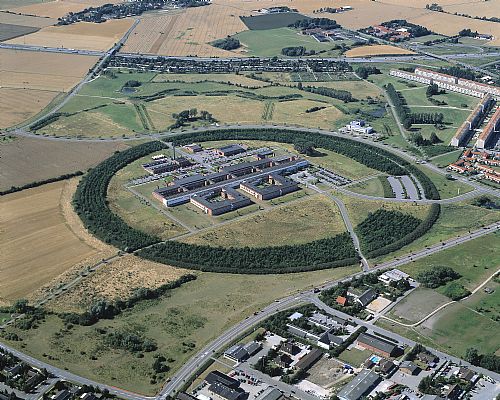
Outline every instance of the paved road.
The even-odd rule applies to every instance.
[[[165,385],[156,397],[150,397],[135,393],[111,386],[99,383],[71,373],[34,358],[0,342],[0,347],[12,353],[18,358],[39,368],[44,368],[53,374],[74,382],[100,387],[128,400],[150,400],[154,398],[161,400],[172,394],[176,393],[197,370],[201,366],[209,360],[213,353],[224,348],[240,335],[250,329],[277,312],[290,308],[295,305],[305,303],[315,296],[312,291],[306,291],[299,294],[292,295],[272,303],[257,314],[247,318],[231,328],[207,345],[188,361],[177,372]],[[500,229],[500,221],[487,227],[456,238],[397,259],[374,266],[371,271],[378,269],[395,268],[415,260],[441,251],[494,232]],[[327,289],[338,283],[353,278],[351,276],[342,280],[333,281],[323,285],[322,289]],[[392,331],[389,335],[400,340]],[[354,275],[355,277],[368,272],[364,271]],[[407,339],[401,338],[402,344]],[[487,373],[492,376],[492,372]]]
[[[73,88],[61,102],[54,107],[48,112],[26,125],[27,127],[31,126],[48,117],[52,115],[58,111],[63,107],[77,94],[86,83],[88,83],[107,61],[111,56],[117,52],[126,41],[131,33],[139,23],[141,21],[137,18],[132,25],[122,37],[111,49],[107,51],[93,68],[89,72],[84,79]]]
[[[355,248],[357,254],[361,262],[362,267],[364,271],[369,271],[370,267],[368,262],[362,253],[359,239],[350,220],[349,215],[344,203],[337,197],[328,191],[319,189],[317,186],[311,184],[307,184],[307,186],[324,195],[328,197],[334,201],[337,205],[339,209],[346,228],[350,236]]]
[[[169,383],[166,384],[160,393],[159,397],[163,398],[178,391],[187,380],[194,372],[198,366],[208,361],[212,353],[223,348],[229,344],[240,334],[261,322],[274,313],[287,309],[296,304],[308,302],[314,297],[312,291],[306,291],[300,294],[289,296],[267,307],[257,314],[248,318],[236,325],[205,347],[178,371]],[[500,229],[500,222],[499,222],[471,233],[425,249],[402,257],[398,259],[374,266],[370,271],[366,271],[353,275],[358,276],[379,269],[392,268],[396,268],[417,259],[422,258],[441,251],[494,232]],[[407,339],[387,331],[387,335],[394,337],[404,343],[414,343]],[[339,282],[347,280],[352,278],[352,276],[342,280],[334,281],[327,284],[323,285],[322,289],[326,289],[335,285]],[[363,320],[362,325],[367,324]],[[435,353],[443,354],[437,351]]]

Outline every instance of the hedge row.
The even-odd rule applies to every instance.
[[[75,171],[77,172],[66,174],[60,175],[60,176],[39,181],[32,182],[19,187],[13,186],[9,189],[0,192],[0,196],[6,195],[27,189],[38,187],[43,185],[60,181],[83,175],[83,171]]]

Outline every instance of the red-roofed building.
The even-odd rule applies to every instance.
[[[347,298],[342,296],[338,296],[336,300],[337,304],[338,304],[342,306],[346,306],[347,304]]]

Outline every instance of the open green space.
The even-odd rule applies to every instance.
[[[372,196],[380,197],[384,197],[384,187],[381,180],[387,180],[385,176],[377,176],[365,181],[354,184],[348,186],[348,190],[353,192],[367,195]]]
[[[5,341],[15,347],[23,346],[23,351],[35,357],[94,380],[137,392],[152,395],[158,391],[166,378],[173,375],[193,354],[234,324],[264,307],[280,297],[320,285],[329,280],[342,278],[360,270],[357,266],[311,272],[280,275],[238,275],[232,274],[198,273],[198,279],[186,284],[157,300],[143,302],[111,320],[102,320],[91,327],[74,326],[70,329],[65,329],[60,319],[51,315],[36,329],[25,331],[15,328],[8,328],[6,332],[15,332],[22,338],[22,342]],[[109,332],[124,330],[131,331],[156,341],[159,350],[152,352],[145,352],[143,359],[128,351],[111,349],[104,344],[98,329],[105,329]],[[152,381],[152,364],[157,353],[172,359],[168,364],[171,369],[165,376]]]
[[[325,196],[314,195],[284,205],[265,210],[259,213],[223,226],[218,226],[212,229],[181,240],[185,243],[227,247],[261,247],[288,244],[299,244],[334,236],[345,231],[345,227],[338,208],[334,202]]]
[[[372,260],[373,264],[378,264],[418,250],[430,246],[457,236],[466,234],[470,230],[477,229],[495,222],[499,220],[500,216],[499,211],[490,210],[471,205],[471,202],[458,202],[460,203],[445,204],[441,205],[441,212],[440,216],[434,225],[425,235],[399,250],[388,255],[376,258]],[[499,239],[490,235],[467,243],[475,243],[482,246],[498,247],[495,241]],[[455,247],[459,249],[466,245],[463,255],[467,255],[469,251],[475,247],[470,244],[465,244]],[[449,251],[454,252],[451,250],[446,250],[435,255],[435,257],[440,257],[440,255]],[[412,263],[404,267],[409,268],[416,264]],[[458,257],[457,260],[461,260],[464,258]],[[428,257],[423,260],[429,260]]]
[[[198,111],[208,111],[221,124],[267,124],[294,125],[335,130],[354,119],[365,119],[378,131],[385,135],[395,135],[398,131],[392,116],[384,110],[385,102],[378,87],[360,80],[351,74],[321,73],[303,73],[299,78],[309,80],[304,86],[320,86],[349,91],[360,101],[349,103],[333,98],[298,89],[288,73],[287,81],[281,81],[276,85],[239,74],[168,74],[142,73],[116,69],[112,69],[88,83],[61,110],[62,116],[36,132],[43,135],[87,137],[122,137],[168,130],[175,121],[173,114],[195,107]],[[185,127],[198,127],[208,125],[209,121],[199,120],[190,122]],[[301,39],[314,40],[307,36],[295,35]],[[140,86],[130,87],[130,81],[134,82]],[[264,79],[268,79],[262,74],[256,74]]]
[[[470,192],[475,189],[473,187],[467,184],[457,180],[453,180],[447,179],[445,175],[435,172],[421,165],[416,166],[421,170],[430,178],[437,188],[439,192],[441,199],[446,199],[456,197],[456,196]]]
[[[496,244],[500,238],[500,233],[494,233],[483,237],[472,240],[454,247],[404,265],[400,269],[414,277],[419,273],[433,268],[437,266],[445,266],[450,267],[462,276],[454,282],[461,284],[471,291],[494,273],[500,264],[500,249]],[[442,287],[437,290],[442,291]]]
[[[241,42],[245,48],[247,55],[252,56],[265,57],[282,56],[281,50],[286,47],[304,46],[307,51],[313,50],[317,53],[322,51],[321,56],[329,56],[334,57],[340,55],[342,51],[341,45],[348,46],[348,41],[338,41],[319,42],[310,36],[301,34],[299,31],[291,28],[283,27],[283,28],[260,30],[249,30],[241,32],[233,36]]]
[[[349,350],[346,350],[340,354],[338,358],[351,366],[355,368],[359,367],[363,362],[367,360],[372,353],[366,350],[361,350],[353,347]]]
[[[459,157],[462,153],[461,149],[457,150],[455,150],[445,154],[434,157],[431,160],[431,162],[441,168],[445,168],[450,164],[456,162]]]

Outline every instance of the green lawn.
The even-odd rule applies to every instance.
[[[451,180],[447,179],[445,175],[439,174],[430,170],[430,169],[420,165],[417,165],[417,168],[421,169],[433,182],[436,186],[439,192],[441,199],[446,199],[450,198],[455,197],[460,194],[468,193],[474,189],[473,187],[459,181],[455,180]]]
[[[328,52],[321,56],[335,56],[340,54],[339,50],[331,51],[336,44],[349,43],[345,41],[339,42],[328,42],[320,43],[310,36],[302,35],[296,30],[289,28],[276,28],[278,29],[260,30],[248,30],[234,35],[244,46],[248,56],[270,57],[277,56],[281,56],[281,49],[286,47],[297,46],[302,46],[309,50],[321,51],[324,50]]]
[[[366,350],[360,350],[355,348],[349,349],[351,350],[346,350],[340,354],[338,358],[348,364],[356,368],[360,366],[364,361],[366,361],[371,354],[372,353]]]
[[[381,179],[387,179],[384,177],[375,177],[363,182],[358,183],[354,185],[349,185],[348,190],[358,193],[369,195],[371,196],[384,197],[384,191]]]
[[[306,273],[261,276],[206,273],[198,273],[198,279],[182,286],[161,299],[142,303],[112,320],[103,320],[90,327],[75,326],[66,332],[57,316],[51,316],[35,330],[25,331],[9,328],[23,338],[23,342],[5,341],[15,347],[23,346],[23,351],[35,357],[94,380],[141,393],[152,395],[158,391],[167,376],[172,376],[193,354],[234,324],[271,303],[277,298],[319,285],[326,281],[344,277],[360,270],[354,266]],[[145,353],[142,359],[127,351],[109,349],[103,342],[97,328],[112,331],[125,329],[155,340],[159,349],[152,353]],[[153,381],[151,368],[154,354],[161,354],[174,360],[167,364],[172,368],[165,376]],[[186,344],[196,345],[191,351]]]
[[[461,149],[457,150],[455,150],[445,154],[434,157],[431,160],[431,162],[441,168],[445,168],[446,167],[450,164],[456,162],[459,157],[462,153]]]
[[[493,233],[481,238],[475,239],[465,243],[418,260],[400,267],[400,269],[408,273],[414,277],[420,272],[429,270],[436,266],[447,266],[452,268],[463,276],[456,281],[472,291],[475,288],[492,274],[493,274],[500,264],[500,247],[496,245],[500,239],[500,233]]]

